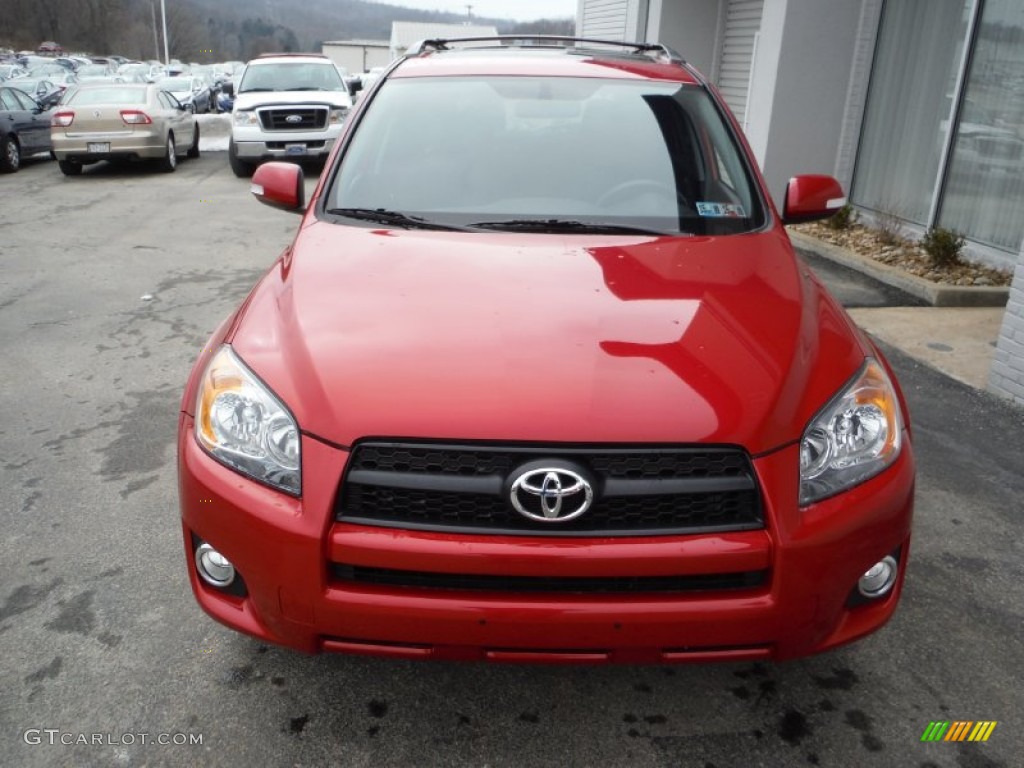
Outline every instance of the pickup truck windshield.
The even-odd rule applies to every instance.
[[[330,91],[347,90],[333,63],[291,62],[251,64],[247,66],[237,93],[269,91]]]
[[[368,106],[344,155],[327,199],[326,211],[379,210],[453,227],[587,234],[633,230],[667,234],[733,234],[760,228],[766,219],[747,164],[708,93],[696,85],[573,77],[411,77],[387,81]]]

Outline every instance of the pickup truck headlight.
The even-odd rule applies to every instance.
[[[258,125],[258,118],[256,112],[253,110],[245,110],[241,111],[237,110],[233,112],[232,118],[234,125],[241,126],[247,126]]]
[[[876,475],[892,464],[900,453],[903,427],[900,406],[893,386],[883,367],[875,360],[869,358],[856,377],[815,416],[805,430],[800,445],[800,505],[804,506],[846,490]]]
[[[276,397],[241,361],[228,346],[223,346],[212,358],[204,371],[197,395],[195,429],[199,444],[213,457],[227,466],[258,481],[295,496],[301,493],[300,439],[297,424],[286,408]]]
[[[346,108],[332,108],[330,112],[329,123],[332,124],[341,124],[345,119],[349,110]]]

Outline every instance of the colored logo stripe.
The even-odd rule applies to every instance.
[[[954,742],[971,741],[982,742],[988,740],[997,725],[997,721],[936,721],[931,721],[920,738],[922,742],[950,741]]]
[[[978,723],[968,738],[969,741],[987,741],[997,723],[994,721],[984,721]]]

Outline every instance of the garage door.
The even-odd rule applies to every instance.
[[[584,4],[581,23],[581,37],[615,40],[625,40],[628,11],[628,0],[590,0]]]
[[[718,86],[725,100],[741,124],[745,123],[746,109],[756,37],[760,29],[764,0],[728,0],[718,80]]]

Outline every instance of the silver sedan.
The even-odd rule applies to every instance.
[[[105,160],[155,159],[163,171],[171,172],[176,169],[179,156],[183,153],[192,158],[199,157],[199,128],[194,115],[169,94],[155,84],[114,84],[81,85],[69,95],[52,117],[50,129],[54,152],[62,172],[67,176],[81,174],[83,166]]]

